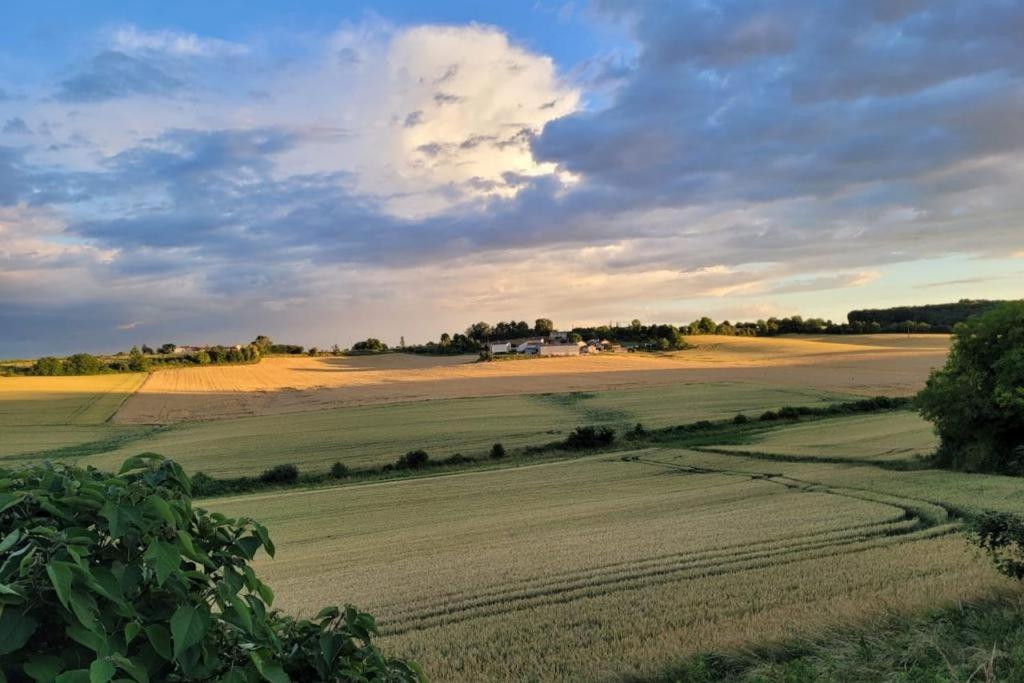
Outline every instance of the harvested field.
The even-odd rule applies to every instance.
[[[592,392],[435,400],[201,422],[179,423],[151,434],[146,431],[109,452],[85,459],[87,463],[114,470],[125,457],[148,450],[174,458],[188,470],[223,476],[256,474],[271,466],[288,461],[304,471],[324,471],[336,460],[354,468],[392,463],[407,450],[425,448],[434,459],[458,453],[482,457],[495,441],[510,447],[543,444],[561,438],[579,424],[605,424],[624,430],[639,421],[648,427],[659,427],[709,419],[729,418],[739,412],[757,413],[787,405],[816,406],[846,399],[847,395],[788,387],[771,387],[738,383],[694,383],[663,387]]]
[[[756,435],[750,444],[723,446],[725,450],[795,456],[841,458],[854,460],[911,461],[934,452],[938,445],[933,425],[920,417],[916,412],[898,411],[879,414],[859,415],[786,425]]]
[[[948,349],[947,337],[879,339],[872,335],[855,343],[824,338],[756,338],[707,336],[692,338],[698,347],[687,351],[659,354],[611,354],[565,358],[545,358],[513,363],[476,363],[473,357],[430,357],[399,354],[335,358],[271,357],[255,365],[171,369],[156,373],[118,412],[116,422],[153,424],[306,411],[336,407],[434,399],[529,394],[663,386],[691,382],[748,382],[868,395],[879,394],[905,395],[919,389],[931,368],[943,362]]]
[[[255,495],[209,502],[209,507],[232,515],[253,514],[269,525],[278,545],[278,559],[261,561],[260,570],[277,590],[280,606],[308,613],[323,603],[351,601],[376,613],[386,633],[381,645],[417,657],[435,680],[605,680],[654,675],[689,653],[803,634],[890,610],[907,610],[973,597],[1007,583],[957,535],[951,535],[944,509],[919,500],[854,488],[818,488],[754,471],[767,463],[739,457],[652,450],[598,457],[543,465],[319,490]],[[691,455],[732,465],[741,460],[752,470],[692,471],[678,463]],[[819,465],[856,484],[854,473],[875,468]]]

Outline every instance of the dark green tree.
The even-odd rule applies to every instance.
[[[145,372],[149,370],[149,359],[144,356],[144,355],[137,346],[133,346],[129,354],[127,368],[132,372]]]
[[[546,336],[550,334],[554,331],[554,326],[552,320],[544,318],[540,318],[535,320],[534,331],[538,336]]]
[[[917,405],[923,416],[934,423],[941,441],[935,464],[951,468],[1024,475],[1024,302],[1012,302],[1003,305],[956,325],[952,349],[945,366],[932,372],[925,387],[917,396]]]

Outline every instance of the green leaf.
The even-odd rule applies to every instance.
[[[86,669],[77,669],[60,674],[54,679],[54,683],[90,683],[90,671]]]
[[[164,626],[157,624],[151,624],[145,628],[147,639],[159,656],[168,661],[172,660],[173,655],[170,632]]]
[[[61,562],[51,562],[46,566],[46,571],[61,603],[66,609],[70,609],[69,600],[73,576],[72,571],[72,565]]]
[[[154,513],[156,514],[171,526],[177,526],[177,521],[171,508],[166,501],[154,494],[148,497],[146,501]]]
[[[38,627],[38,623],[31,617],[10,609],[4,609],[0,614],[0,655],[5,655],[18,650],[25,644]]]
[[[0,512],[4,511],[21,501],[23,498],[23,494],[0,494]]]
[[[98,620],[98,611],[97,604],[92,595],[78,588],[72,588],[69,599],[71,610],[82,625],[89,630],[102,635],[102,626]]]
[[[174,657],[177,658],[190,647],[200,642],[209,625],[208,616],[191,605],[183,605],[176,610],[170,619],[171,633],[174,645]]]
[[[252,660],[258,671],[264,679],[270,683],[290,683],[291,680],[280,665],[266,660],[258,653],[254,651],[251,655]]]
[[[5,552],[11,549],[20,539],[22,535],[21,529],[15,529],[11,532],[4,535],[0,541],[0,552]]]
[[[49,655],[40,655],[33,658],[24,665],[23,669],[33,680],[39,683],[47,683],[54,680],[64,669],[65,665],[63,661],[60,657]]]
[[[132,621],[125,625],[124,632],[126,645],[130,645],[133,640],[138,636],[142,629],[138,622]]]
[[[130,457],[124,461],[118,473],[119,476],[131,471],[138,469],[147,469],[153,461],[163,461],[163,457],[153,453],[145,453]]]
[[[90,666],[89,673],[89,683],[107,683],[113,678],[116,669],[113,663],[108,658],[94,660]]]
[[[144,559],[151,563],[154,567],[157,577],[158,585],[162,585],[170,575],[180,568],[180,554],[177,548],[172,545],[162,541],[154,540],[147,549],[144,555]]]
[[[110,499],[105,502],[99,513],[101,517],[107,518],[110,535],[115,538],[120,538],[125,532],[126,520],[121,507],[116,500]]]
[[[138,683],[149,683],[149,677],[145,668],[140,664],[132,661],[120,654],[113,654],[110,658],[116,665],[126,672]]]

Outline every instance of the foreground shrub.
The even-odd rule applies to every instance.
[[[934,423],[941,441],[935,464],[951,468],[1024,475],[1024,302],[1007,303],[956,326],[953,345],[945,366],[932,372],[925,387],[917,396],[917,404],[923,416]]]
[[[266,470],[259,477],[260,481],[269,484],[293,484],[297,482],[299,477],[299,470],[294,464],[280,464]]]
[[[1008,513],[986,513],[973,520],[967,531],[975,544],[988,552],[1002,574],[1020,580],[1024,580],[1024,518]]]
[[[401,469],[419,469],[429,464],[429,455],[422,449],[410,451],[399,458],[396,464],[396,468]]]
[[[0,469],[0,679],[10,681],[209,681],[412,681],[420,679],[416,665],[386,658],[370,642],[377,630],[372,617],[351,607],[323,609],[313,620],[298,620],[271,609],[273,591],[259,580],[248,563],[261,548],[274,555],[274,547],[265,528],[251,520],[230,518],[192,507],[190,481],[174,462],[149,454],[128,459],[117,476],[77,467],[47,464],[16,470]]]

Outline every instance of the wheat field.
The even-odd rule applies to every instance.
[[[898,411],[879,414],[855,415],[812,422],[783,425],[755,435],[749,444],[721,446],[727,451],[748,452],[810,457],[845,458],[855,460],[910,461],[934,453],[939,443],[933,425],[912,411]]]
[[[126,457],[142,451],[154,451],[175,459],[188,470],[223,476],[256,474],[271,466],[288,461],[307,471],[324,471],[337,460],[351,467],[374,467],[393,462],[405,451],[424,448],[435,458],[461,454],[482,457],[496,441],[508,448],[547,443],[563,437],[576,426],[588,424],[611,425],[621,432],[639,422],[651,428],[709,419],[729,418],[739,412],[760,412],[786,405],[817,406],[846,399],[849,395],[790,387],[772,387],[739,383],[680,383],[665,387],[586,392],[438,400],[332,409],[309,412],[174,424],[152,433],[140,431],[140,436],[104,453],[85,458],[83,462],[113,469]]]
[[[105,375],[74,377],[0,377],[0,458],[20,457],[82,443],[102,441],[117,435],[135,433],[133,429],[110,425],[109,421],[127,398],[139,388],[146,378],[145,374],[110,374]]]
[[[879,335],[860,338],[858,344],[824,338],[754,338],[705,336],[691,338],[697,348],[664,354],[624,353],[562,358],[543,358],[513,363],[478,363],[470,356],[434,357],[399,354],[329,358],[271,357],[253,365],[169,369],[155,373],[120,409],[114,421],[131,424],[155,424],[308,411],[328,408],[410,401],[664,386],[697,382],[747,382],[861,394],[907,394],[920,388],[929,369],[942,363],[948,350],[948,336],[935,336],[893,339]]]
[[[804,463],[774,475],[767,463],[742,457],[648,449],[541,465],[312,491],[266,494],[210,501],[211,508],[232,515],[257,514],[274,532],[279,559],[261,561],[259,569],[275,587],[282,607],[308,613],[323,603],[351,601],[378,614],[388,648],[417,657],[435,680],[613,680],[654,675],[688,653],[801,634],[878,614],[974,597],[1007,583],[955,533],[944,508],[909,494],[874,490],[859,468],[814,464],[816,477],[831,469],[832,484],[817,484]]]

